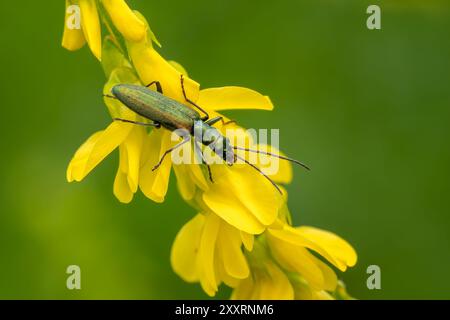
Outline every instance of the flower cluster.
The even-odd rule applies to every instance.
[[[94,133],[76,152],[67,169],[67,181],[82,181],[109,153],[118,148],[120,160],[113,188],[115,196],[123,203],[129,203],[139,188],[148,199],[163,203],[168,187],[169,177],[173,169],[181,197],[197,210],[198,214],[182,227],[172,247],[171,263],[175,272],[187,282],[199,282],[207,295],[214,296],[222,283],[234,288],[232,298],[239,299],[323,299],[347,297],[333,269],[324,263],[323,258],[342,272],[356,263],[356,253],[349,244],[334,234],[311,227],[293,227],[287,205],[287,192],[281,186],[292,181],[292,169],[290,163],[282,161],[276,173],[266,171],[266,164],[273,160],[269,155],[261,155],[255,165],[281,187],[281,195],[266,178],[247,164],[228,165],[210,164],[212,180],[205,164],[175,164],[168,156],[156,170],[151,170],[166,151],[178,142],[172,140],[172,132],[162,127],[150,129],[131,123],[113,121],[106,129]],[[249,109],[272,110],[273,106],[269,98],[250,89],[239,87],[222,87],[201,90],[199,84],[191,79],[180,64],[164,59],[155,48],[159,43],[145,19],[139,12],[131,10],[124,0],[66,0],[66,20],[62,44],[69,50],[79,49],[87,42],[93,54],[101,63],[107,79],[104,89],[104,101],[113,119],[118,118],[144,123],[150,122],[109,96],[112,87],[121,83],[146,85],[158,81],[163,89],[164,95],[190,107],[185,95],[212,116],[217,116],[222,109]],[[214,126],[223,133],[231,128],[241,136],[245,146],[260,147],[237,124],[224,118]],[[70,7],[75,5],[79,8],[82,26],[78,29],[69,28],[67,21],[74,18]],[[273,153],[280,153],[274,147],[266,146]],[[184,79],[184,93],[180,80]],[[106,36],[102,37],[102,30],[106,30]]]

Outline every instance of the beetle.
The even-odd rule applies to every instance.
[[[240,147],[231,145],[229,139],[221,134],[219,130],[212,126],[220,120],[224,125],[235,121],[229,121],[225,122],[222,116],[210,118],[208,113],[201,107],[187,97],[184,85],[184,78],[181,74],[180,82],[183,96],[187,103],[191,105],[201,112],[203,116],[197,111],[171,98],[164,95],[160,82],[154,81],[146,86],[130,84],[117,84],[111,88],[112,95],[105,95],[106,97],[118,100],[131,110],[152,122],[146,123],[120,118],[114,118],[115,121],[119,121],[158,128],[163,127],[171,131],[183,129],[182,141],[165,151],[161,158],[152,170],[156,170],[162,163],[167,155],[188,142],[194,137],[194,146],[201,156],[203,161],[207,166],[210,180],[213,181],[210,167],[204,158],[200,148],[199,143],[210,148],[216,154],[225,161],[227,165],[231,166],[239,159],[252,167],[269,180],[274,187],[281,193],[280,188],[263,172],[258,167],[236,154],[233,150],[240,150],[269,155],[298,164],[309,170],[309,167],[297,160],[268,152]],[[156,86],[156,91],[149,88],[152,84]],[[202,133],[199,137],[193,133]]]

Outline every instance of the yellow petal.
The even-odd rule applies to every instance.
[[[203,194],[203,200],[208,207],[216,214],[226,221],[240,230],[242,230],[251,234],[259,234],[263,232],[265,228],[247,208],[241,204],[239,199],[234,193],[225,193],[220,188],[211,188],[209,191]]]
[[[163,202],[167,192],[169,180],[172,161],[170,155],[166,156],[162,164],[157,169],[153,171],[154,166],[158,163],[164,152],[172,146],[173,142],[171,142],[171,132],[162,128],[152,130],[144,145],[143,150],[142,161],[143,165],[140,170],[139,183],[140,188],[146,196],[156,202]]]
[[[131,189],[128,182],[128,158],[125,146],[119,146],[119,151],[120,156],[119,161],[119,166],[114,182],[113,188],[113,192],[116,197],[119,201],[123,203],[127,203],[131,202],[134,193]]]
[[[263,95],[253,90],[241,87],[220,87],[218,88],[210,88],[202,90],[201,89],[199,99],[197,102],[200,106],[207,109],[216,110],[239,109],[249,109],[272,110],[273,106],[269,97]]]
[[[198,186],[202,190],[208,189],[208,185],[205,178],[200,165],[194,164],[186,164],[182,163],[180,164],[176,164],[175,163],[173,167],[177,178],[177,185],[180,192],[184,200],[188,201],[193,199]],[[192,160],[194,156],[193,151],[193,145],[191,144],[186,148],[181,148],[175,151],[180,158],[184,160],[184,152],[188,151]]]
[[[209,189],[209,186],[204,174],[201,168],[201,165],[191,164],[192,165],[188,165],[188,167],[190,171],[190,175],[192,179],[195,183],[201,190],[205,191]]]
[[[116,197],[121,203],[125,203],[126,204],[131,202],[133,198],[134,194],[130,188],[127,181],[127,175],[122,172],[118,170],[115,178],[113,188],[113,192]]]
[[[225,269],[222,263],[217,263],[216,266],[216,272],[218,276],[218,280],[219,279],[228,286],[232,288],[234,288],[238,286],[241,280],[231,277],[225,270]]]
[[[252,295],[255,283],[254,282],[253,277],[251,274],[248,278],[241,281],[239,283],[234,289],[230,298],[232,300],[250,300],[252,297]]]
[[[295,229],[289,226],[285,225],[283,229],[269,229],[268,231],[271,235],[280,240],[291,244],[298,247],[304,247],[315,251],[321,255],[334,265],[340,269],[347,267],[340,262],[340,261],[335,259],[331,256],[321,247],[317,245],[313,242],[300,235]]]
[[[145,23],[140,20],[129,7],[124,0],[103,0],[102,3],[103,4],[115,26],[124,37],[128,40],[136,42],[141,40],[145,37],[146,33],[146,28]]]
[[[200,240],[205,222],[205,217],[201,214],[197,214],[196,216],[181,228],[176,237],[171,250],[171,255],[170,259],[173,270],[184,280],[188,282],[195,282],[199,280],[199,276],[197,270],[197,266],[195,262],[197,260],[197,256],[200,244]]]
[[[113,122],[103,131],[97,133],[89,139],[86,142],[75,154],[69,166],[72,180],[80,181],[109,154],[123,142],[131,130],[134,125],[126,123]]]
[[[244,246],[248,251],[252,251],[253,249],[254,240],[254,236],[245,232],[241,231],[240,230],[241,239]]]
[[[230,224],[242,231],[252,234],[258,234],[262,232],[265,226],[272,224],[276,219],[281,202],[279,193],[268,181],[251,167],[245,166],[239,168],[235,166],[229,168],[222,165],[215,165],[213,173],[215,183],[211,185],[209,190],[203,194],[203,200],[210,209]]]
[[[146,85],[154,81],[159,81],[161,85],[164,95],[165,95],[181,102],[187,104],[186,100],[182,92],[181,79],[181,73],[162,57],[150,46],[144,43],[135,43],[127,42],[129,54],[135,68],[143,84]],[[184,84],[186,94],[189,99],[195,102],[198,98],[199,90],[199,84],[187,77],[185,77]]]
[[[289,243],[274,238],[268,237],[271,251],[277,262],[284,268],[289,271],[298,273],[312,286],[321,290],[324,286],[324,278],[321,269],[315,264],[307,250],[301,247],[297,247]]]
[[[338,236],[330,232],[311,227],[304,226],[296,228],[297,232],[306,238],[322,248],[334,259],[340,261],[342,265],[351,267],[355,265],[357,261],[357,255],[354,249],[349,243]],[[345,271],[346,267],[342,267],[341,270]]]
[[[285,274],[276,265],[269,261],[265,263],[265,269],[267,273],[259,277],[255,284],[256,288],[254,290],[257,295],[257,299],[266,300],[292,300],[294,297],[294,291],[292,286],[289,280]]]
[[[175,164],[173,166],[177,179],[177,184],[179,191],[182,196],[184,200],[188,201],[193,199],[196,193],[197,187],[204,191],[208,189],[208,184],[206,180],[205,176],[202,171],[201,166],[196,164]]]
[[[282,230],[269,229],[269,233],[273,236],[281,240],[292,244],[299,247],[304,247],[317,252],[340,270],[345,271],[348,266],[354,265],[356,262],[356,254],[353,249],[343,240],[331,233],[316,229],[321,232],[312,232],[309,234],[305,234],[300,231],[289,226],[285,225]],[[320,238],[324,235],[324,239]]]
[[[218,241],[220,248],[220,252],[222,260],[226,273],[232,277],[239,279],[246,279],[249,275],[249,268],[245,257],[241,249],[242,242],[240,237],[240,233],[237,229],[222,221],[219,234]]]
[[[311,255],[312,259],[319,268],[321,269],[324,280],[323,290],[331,291],[331,292],[335,290],[337,286],[338,281],[336,273],[326,264],[317,258],[313,255]]]
[[[81,28],[69,28],[67,23],[71,23],[69,20],[73,19],[75,12],[68,12],[68,9],[71,4],[69,0],[66,0],[66,10],[64,24],[64,30],[62,42],[62,46],[70,51],[74,51],[79,49],[84,46],[85,42],[86,42],[84,36],[83,32]],[[80,17],[81,19],[81,14]]]
[[[97,59],[101,62],[101,28],[95,0],[79,0],[79,4],[81,11],[81,15],[82,27],[85,37],[92,52]]]
[[[206,219],[201,237],[198,253],[198,257],[197,264],[200,276],[200,282],[202,287],[207,294],[211,296],[214,296],[218,289],[218,283],[216,278],[214,258],[216,243],[220,222],[219,218],[213,214],[209,214],[205,217]]]
[[[292,285],[294,289],[294,296],[295,300],[313,300],[313,292],[310,286],[306,283],[302,281],[296,281],[292,283]]]
[[[293,287],[294,287],[295,297],[296,300],[334,300],[334,299],[330,294],[325,291],[321,290],[317,291],[312,288],[307,284],[302,281],[296,281],[292,283]]]
[[[284,200],[284,204],[280,209],[279,214],[279,218],[277,222],[275,224],[271,225],[271,228],[277,229],[277,228],[281,229],[283,228],[285,224],[292,225],[292,218],[287,203],[287,196],[286,196]],[[284,189],[282,193],[287,195],[287,192]]]
[[[337,282],[337,278],[333,270],[323,263],[323,262],[316,258],[309,252],[305,248],[297,246],[274,237],[269,233],[267,238],[272,254],[280,265],[287,270],[291,272],[295,272],[301,275],[308,283],[312,287],[317,290],[328,290],[332,291],[336,288]]]
[[[89,155],[83,175],[84,176],[86,175],[94,168],[109,154],[120,144],[123,142],[133,128],[132,124],[116,122],[112,122],[106,129],[96,143],[94,147]]]
[[[137,18],[139,18],[145,25],[147,32],[147,37],[142,41],[141,42],[145,43],[150,46],[152,46],[153,42],[158,46],[161,47],[161,45],[156,36],[150,27],[146,19],[139,11],[135,10],[133,10],[133,11]]]
[[[141,157],[141,153],[143,146],[144,140],[146,137],[146,130],[142,127],[138,126],[134,126],[134,127],[126,139],[123,144],[125,148],[128,162],[127,174],[127,180],[131,190],[134,194],[138,187],[138,181],[141,163],[140,164]]]
[[[78,149],[74,155],[68,166],[66,174],[67,182],[71,182],[75,180],[73,172],[77,172],[84,169],[89,155],[97,142],[102,135],[104,131],[103,130],[95,133],[88,138]]]
[[[186,201],[192,200],[195,194],[196,188],[195,183],[191,177],[189,171],[188,165],[181,164],[179,165],[175,165],[173,166],[174,170],[177,180],[177,185],[180,193],[183,199]]]

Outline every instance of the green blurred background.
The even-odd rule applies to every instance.
[[[336,232],[353,244],[359,255],[358,265],[342,275],[351,294],[362,299],[421,298],[450,298],[450,150],[449,146],[450,128],[450,6],[448,1],[424,1],[308,0],[250,1],[234,0],[160,1],[128,1],[146,16],[163,46],[164,57],[180,61],[203,87],[242,85],[270,95],[276,106],[275,111],[238,111],[228,114],[245,126],[256,128],[281,128],[281,147],[286,153],[312,165],[311,173],[295,168],[295,179],[288,189],[295,224],[312,225]],[[60,47],[65,1],[1,1],[1,114],[2,151],[1,164],[0,249],[0,298],[163,298],[207,298],[199,286],[185,283],[174,274],[169,263],[170,248],[177,230],[196,213],[179,198],[173,175],[166,203],[154,204],[139,193],[130,205],[122,205],[112,195],[112,185],[118,161],[117,151],[81,183],[68,184],[65,179],[66,167],[75,150],[92,133],[107,126],[110,120],[102,101],[101,90],[105,80],[100,66],[87,49],[72,54]],[[382,31],[369,31],[366,27],[366,9],[369,4],[380,4],[382,9]],[[80,265],[82,274],[82,291],[66,290],[66,267],[71,264]],[[382,274],[382,290],[369,291],[366,286],[366,267],[372,264],[380,265]],[[228,297],[229,291],[225,290],[217,297]]]

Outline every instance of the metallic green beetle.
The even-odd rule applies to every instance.
[[[160,83],[155,81],[146,86],[135,85],[131,84],[121,84],[115,85],[112,89],[112,96],[108,95],[106,97],[117,99],[130,109],[148,120],[152,121],[152,123],[146,123],[138,122],[126,119],[116,118],[113,120],[137,124],[137,125],[152,126],[156,128],[164,127],[171,131],[184,132],[181,136],[184,139],[179,143],[165,152],[159,161],[152,170],[156,170],[162,163],[165,157],[174,150],[188,142],[194,137],[194,146],[201,156],[203,161],[207,166],[210,180],[213,182],[211,170],[203,156],[199,143],[200,143],[210,148],[231,167],[238,159],[243,161],[255,169],[271,182],[274,187],[281,193],[280,188],[265,174],[258,167],[236,154],[233,150],[242,150],[250,152],[260,153],[276,157],[296,163],[304,167],[309,170],[307,166],[297,160],[267,152],[249,149],[231,145],[229,139],[221,134],[213,125],[219,121],[225,124],[233,121],[225,122],[221,116],[210,119],[207,112],[187,97],[184,86],[184,79],[181,75],[181,87],[185,100],[204,114],[203,117],[195,110],[173,99],[163,95],[163,91]],[[155,91],[148,88],[148,86],[155,85],[157,90]]]

